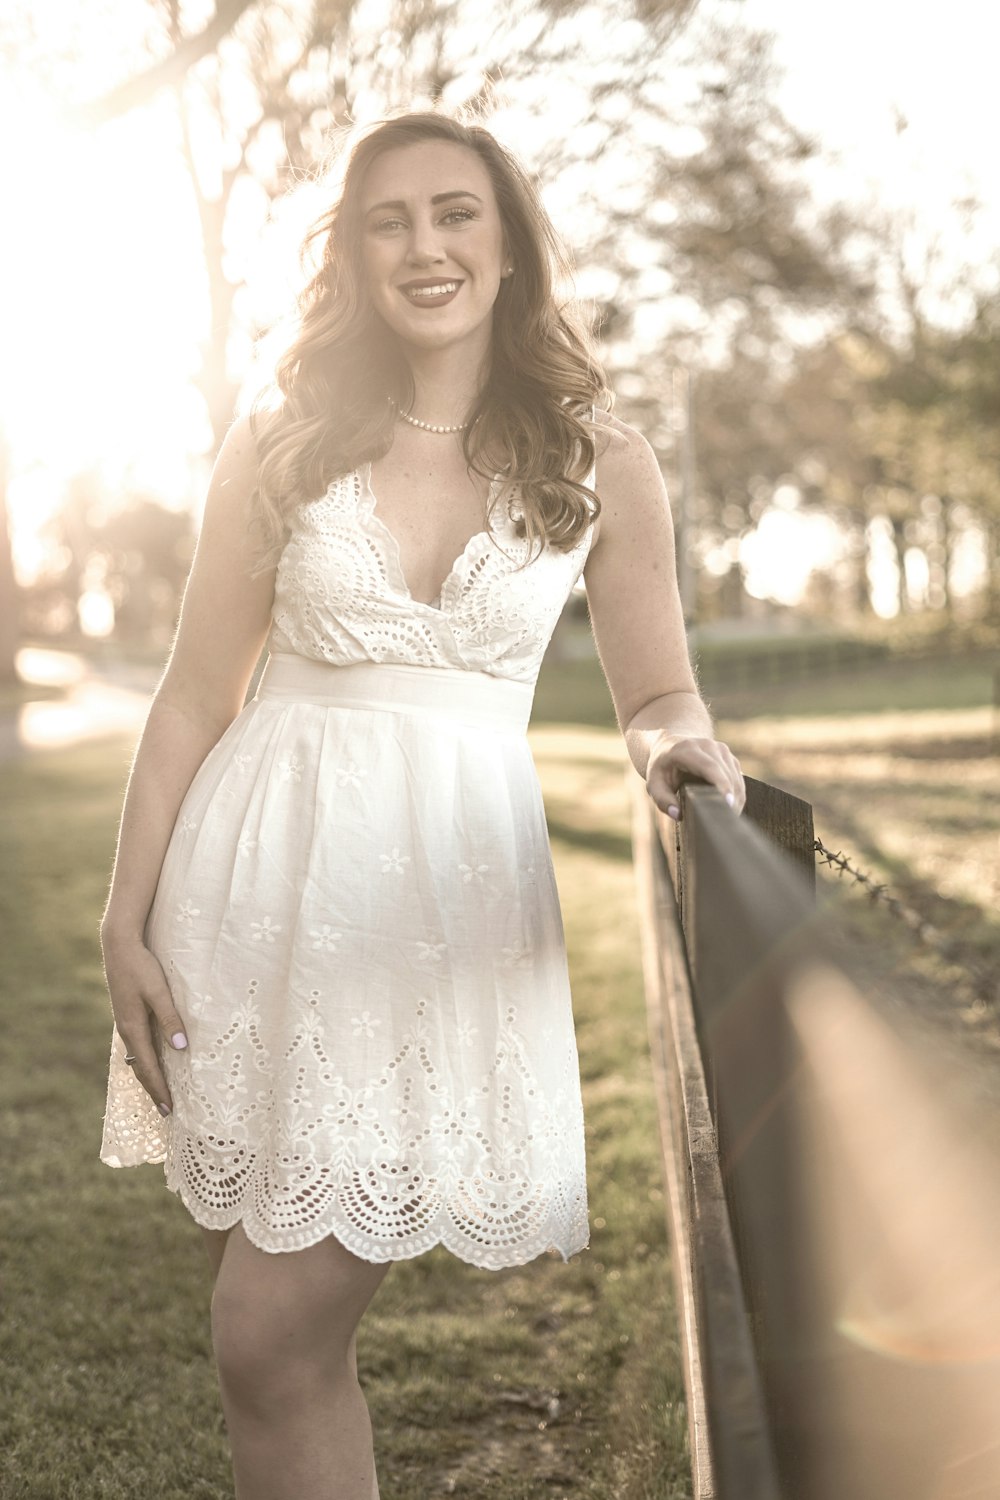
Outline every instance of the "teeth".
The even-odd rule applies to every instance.
[[[431,287],[417,288],[407,288],[406,292],[408,296],[414,298],[439,296],[456,291],[458,283],[450,282]]]

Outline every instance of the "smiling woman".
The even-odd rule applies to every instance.
[[[485,164],[464,147],[444,141],[418,144],[378,157],[367,175],[364,196],[367,284],[372,303],[404,347],[433,348],[448,345],[459,331],[479,340],[481,361],[486,359],[491,337],[493,310],[502,278],[512,274],[498,209]],[[435,423],[463,430],[448,414],[433,414]],[[423,315],[453,307],[450,318]],[[438,184],[449,180],[463,185],[441,190]]]
[[[523,503],[522,528],[530,539],[562,546],[579,541],[599,506],[580,481],[594,450],[586,415],[609,398],[589,335],[571,304],[555,307],[554,286],[570,277],[569,262],[529,179],[515,159],[485,130],[460,127],[443,115],[406,115],[361,133],[351,147],[341,193],[311,235],[322,243],[322,265],[301,298],[302,331],[276,367],[282,401],[274,412],[262,401],[256,431],[261,458],[260,496],[274,558],[284,539],[286,510],[302,492],[313,493],[372,454],[403,453],[395,444],[397,411],[413,418],[415,426],[461,430],[464,465],[479,482],[480,507],[493,477],[516,459]],[[454,366],[456,341],[461,347],[462,374]]]
[[[485,128],[418,113],[374,126],[350,148],[341,194],[321,225],[323,264],[302,298],[302,327],[280,365],[274,400],[231,430],[219,457],[175,646],[133,768],[103,938],[115,1021],[102,1158],[113,1167],[163,1160],[167,1180],[202,1227],[214,1273],[213,1336],[240,1500],[361,1500],[377,1494],[370,1427],[355,1368],[355,1330],[389,1263],[441,1246],[483,1270],[520,1265],[547,1251],[569,1258],[589,1241],[579,1070],[561,920],[540,793],[525,734],[541,658],[568,596],[585,569],[595,631],[631,757],[657,803],[673,813],[683,773],[713,782],[738,812],[745,794],[736,758],[715,740],[688,661],[663,484],[648,444],[602,409],[610,400],[587,330],[554,295],[562,258],[533,186]],[[270,654],[254,699],[240,708],[263,643]]]

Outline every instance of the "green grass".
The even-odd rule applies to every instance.
[[[854,669],[786,683],[770,683],[750,688],[722,688],[706,694],[714,717],[734,720],[758,717],[795,717],[844,716],[893,710],[960,709],[982,707],[992,703],[996,653],[970,653],[966,655],[926,660],[890,658]],[[535,723],[569,723],[613,727],[615,720],[607,687],[595,656],[560,662],[547,659],[539,679],[533,717]]]
[[[729,718],[753,717],[762,714],[792,717],[840,716],[896,710],[903,711],[974,708],[992,703],[995,656],[986,653],[964,657],[921,660],[890,659],[838,673],[788,683],[719,691],[709,694],[713,712]]]
[[[233,1488],[209,1339],[210,1278],[199,1231],[154,1166],[113,1172],[98,1161],[111,1021],[96,937],[129,747],[119,740],[13,763],[0,770],[0,908],[5,918],[1,1096],[4,1309],[0,1332],[0,1495],[21,1500],[225,1500]],[[555,1256],[501,1274],[473,1270],[442,1251],[393,1267],[363,1324],[359,1360],[372,1411],[384,1500],[420,1500],[453,1493],[470,1499],[679,1500],[689,1495],[685,1415],[644,1020],[620,749],[608,732],[541,729],[534,739],[550,808],[573,974],[587,1119],[593,1246],[566,1266]]]

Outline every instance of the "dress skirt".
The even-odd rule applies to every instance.
[[[112,1167],[163,1161],[166,1181],[201,1225],[224,1229],[241,1220],[249,1240],[267,1252],[293,1251],[333,1234],[356,1255],[373,1263],[413,1257],[439,1243],[469,1263],[491,1268],[520,1264],[551,1248],[568,1257],[588,1243],[583,1124],[578,1063],[562,927],[540,791],[525,735],[533,688],[478,671],[369,663],[338,667],[291,653],[268,660],[257,692],[200,766],[180,809],[147,924],[146,941],[163,967],[190,1042],[185,1052],[157,1039],[174,1111],[164,1120],[123,1061],[124,1047],[115,1030],[101,1158]]]

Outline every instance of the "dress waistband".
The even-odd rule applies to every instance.
[[[371,662],[337,665],[291,653],[272,653],[265,664],[255,696],[260,701],[303,702],[408,714],[415,713],[442,716],[462,724],[524,733],[527,727],[533,699],[533,686],[472,670]]]

